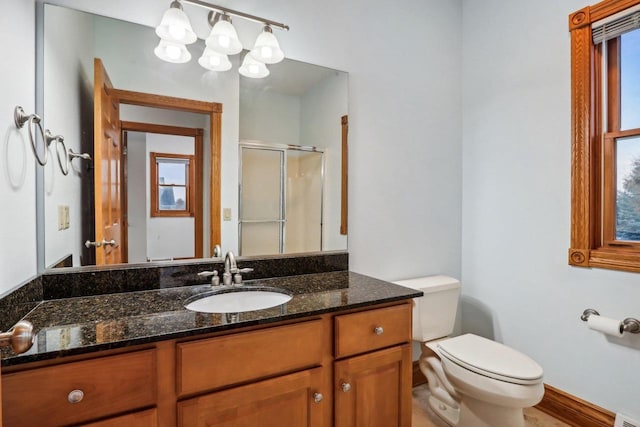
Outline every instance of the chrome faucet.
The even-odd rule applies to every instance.
[[[233,275],[237,273],[238,270],[234,254],[230,251],[228,251],[225,256],[224,267],[224,272],[222,277],[223,279],[223,285],[227,286],[232,284],[232,279]]]
[[[225,257],[224,268],[224,272],[222,278],[223,285],[228,286],[233,284],[238,285],[242,285],[242,278],[241,274],[246,273],[252,272],[254,270],[252,268],[248,268],[238,269],[236,261],[233,252],[228,251]]]

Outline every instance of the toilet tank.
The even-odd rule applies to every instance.
[[[412,335],[414,340],[424,342],[448,336],[452,333],[455,321],[461,284],[457,279],[447,276],[437,275],[410,279],[393,282],[399,285],[423,291],[424,297],[414,298]]]

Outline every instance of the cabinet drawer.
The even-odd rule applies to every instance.
[[[215,338],[177,344],[177,391],[179,396],[217,388],[277,374],[319,365],[322,359],[322,324],[320,319],[297,324],[277,327],[251,332],[246,332]]]
[[[411,322],[412,308],[410,303],[396,306],[337,316],[335,318],[335,357],[339,358],[411,341]]]
[[[2,376],[3,400],[3,422],[8,426],[64,425],[82,422],[155,404],[156,394],[156,357],[154,349],[121,355],[93,359],[9,374]],[[82,393],[82,398],[74,404],[70,402],[72,395],[79,399]]]

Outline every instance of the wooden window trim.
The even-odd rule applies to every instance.
[[[150,158],[151,202],[150,217],[195,217],[196,196],[195,191],[196,184],[195,175],[195,155],[185,155],[170,153],[164,153],[150,152]],[[175,159],[183,159],[189,161],[188,174],[186,189],[187,200],[185,210],[160,210],[159,207],[158,181],[157,160],[162,158]]]
[[[568,259],[570,265],[585,267],[595,267],[640,272],[640,252],[635,248],[624,247],[619,245],[603,245],[604,235],[600,201],[603,196],[601,182],[607,171],[601,170],[602,154],[604,141],[600,108],[601,102],[601,83],[596,76],[600,75],[602,53],[599,47],[593,46],[591,24],[595,22],[639,4],[640,0],[606,0],[592,6],[588,6],[569,15],[569,27],[571,35],[571,78],[572,126],[571,203],[571,238]],[[608,117],[607,122],[609,126],[615,126],[617,119]],[[612,154],[605,151],[605,156]],[[609,81],[608,85],[617,83]]]

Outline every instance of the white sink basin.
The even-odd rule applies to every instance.
[[[251,311],[265,309],[281,305],[292,299],[292,296],[276,288],[240,286],[242,287],[231,287],[196,296],[189,299],[185,302],[185,308],[193,311],[209,313],[234,313]]]

